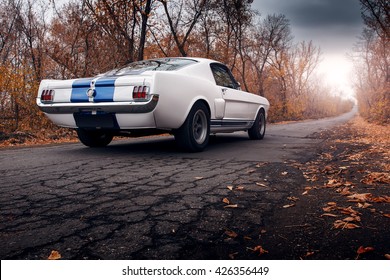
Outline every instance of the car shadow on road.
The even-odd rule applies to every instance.
[[[131,154],[140,155],[179,155],[194,154],[182,150],[177,146],[173,136],[160,136],[158,137],[149,137],[126,139],[119,139],[112,142],[109,146],[102,148],[90,148],[82,146],[82,148],[78,151],[86,154],[120,154],[127,155]],[[238,145],[242,145],[251,141],[245,135],[233,134],[213,136],[211,136],[209,143],[204,152],[209,152],[224,149],[234,149]]]

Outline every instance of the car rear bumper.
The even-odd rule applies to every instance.
[[[47,114],[70,114],[84,112],[95,112],[116,113],[123,114],[121,113],[140,114],[149,113],[153,111],[156,107],[158,103],[159,99],[159,95],[152,95],[149,101],[141,102],[112,102],[90,103],[61,103],[45,104],[38,101],[38,105],[41,111]]]

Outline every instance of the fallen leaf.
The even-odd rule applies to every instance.
[[[364,202],[369,201],[372,196],[372,194],[370,193],[365,193],[359,194],[358,193],[351,195],[347,196],[349,202]]]
[[[337,181],[334,179],[330,179],[329,181],[328,179],[327,185],[332,185],[336,183]]]
[[[195,180],[200,180],[204,178],[205,177],[195,177],[194,176]]]
[[[339,207],[338,210],[342,213],[348,215],[362,215],[359,212],[351,208],[353,207],[350,206],[346,208]]]
[[[344,218],[343,221],[348,222],[352,222],[356,221],[360,222],[361,220],[360,216],[353,216],[355,217],[349,216],[351,217]]]
[[[322,208],[324,212],[330,212],[337,209],[337,203],[335,202],[329,202],[327,203],[328,207],[326,207]]]
[[[390,218],[390,214],[384,214],[382,215],[388,218]]]
[[[223,198],[222,202],[226,204],[230,204],[230,203],[229,199],[225,197],[226,198]]]
[[[287,204],[289,205],[284,205],[283,208],[289,208],[295,206],[295,204]]]
[[[327,165],[326,167],[321,170],[322,173],[326,173],[328,174],[336,172],[334,171],[332,166]]]
[[[359,255],[365,253],[373,251],[375,249],[372,247],[366,247],[360,246],[357,251],[357,252]]]
[[[358,208],[362,208],[365,209],[373,205],[371,204],[370,204],[366,202],[365,203],[361,204],[363,203],[359,203],[357,204]]]
[[[57,251],[56,250],[52,250],[48,258],[48,260],[57,260],[62,258],[61,254]]]
[[[257,182],[256,185],[258,186],[265,187],[269,187],[267,185]]]
[[[227,230],[226,229],[225,234],[231,238],[235,238],[239,235],[237,233],[231,230]]]
[[[227,186],[227,187],[231,192],[233,190],[233,186]]]
[[[327,188],[334,188],[339,187],[343,185],[342,183],[335,179],[330,179],[325,185],[324,187]]]
[[[241,191],[245,190],[244,189],[244,187],[243,186],[240,186],[236,187],[236,190]]]
[[[346,223],[343,228],[350,229],[354,229],[359,228],[361,227],[357,225],[352,223]]]
[[[375,197],[371,199],[372,202],[383,203],[390,203],[390,196],[381,196],[379,197]]]
[[[289,173],[285,171],[285,172],[280,173],[282,174],[280,175],[285,176]]]
[[[336,229],[353,229],[361,227],[357,225],[352,223],[346,222],[341,220],[337,220],[336,222],[335,220],[333,227]]]
[[[338,217],[338,215],[333,214],[329,213],[325,213],[320,216],[323,217],[321,216],[333,217]]]
[[[224,206],[224,208],[238,208],[238,205],[236,204],[231,204]]]
[[[257,246],[253,248],[246,248],[254,252],[258,252],[260,257],[262,255],[269,252],[263,248],[263,247],[259,245],[260,246]]]
[[[292,196],[291,197],[287,197],[287,200],[294,201],[295,203],[295,201],[299,200],[299,198]]]
[[[316,253],[314,252],[307,252],[304,256],[304,257],[308,257],[313,255]]]
[[[306,191],[303,192],[302,195],[307,195],[308,193],[307,189]]]
[[[351,192],[349,187],[346,187],[342,188],[339,192],[340,194],[344,196],[350,195],[353,193]]]
[[[334,208],[336,207],[331,206],[330,207],[326,207],[322,208],[324,212],[330,212],[336,209]]]
[[[384,255],[386,259],[390,260],[390,254],[386,254]]]

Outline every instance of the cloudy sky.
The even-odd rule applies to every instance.
[[[263,17],[268,14],[284,14],[289,19],[296,43],[303,40],[308,41],[312,40],[315,45],[321,48],[323,61],[320,68],[321,73],[326,76],[326,81],[338,90],[342,90],[345,95],[351,95],[351,74],[352,66],[346,54],[351,53],[354,45],[357,42],[363,28],[363,24],[360,13],[360,6],[358,0],[254,0],[252,7],[258,10]]]

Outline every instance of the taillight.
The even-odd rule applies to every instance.
[[[53,101],[54,99],[54,95],[55,91],[53,90],[43,90],[41,94],[41,102],[44,103],[49,103]]]
[[[149,87],[147,86],[135,86],[133,89],[133,99],[136,100],[146,100],[149,92]]]

